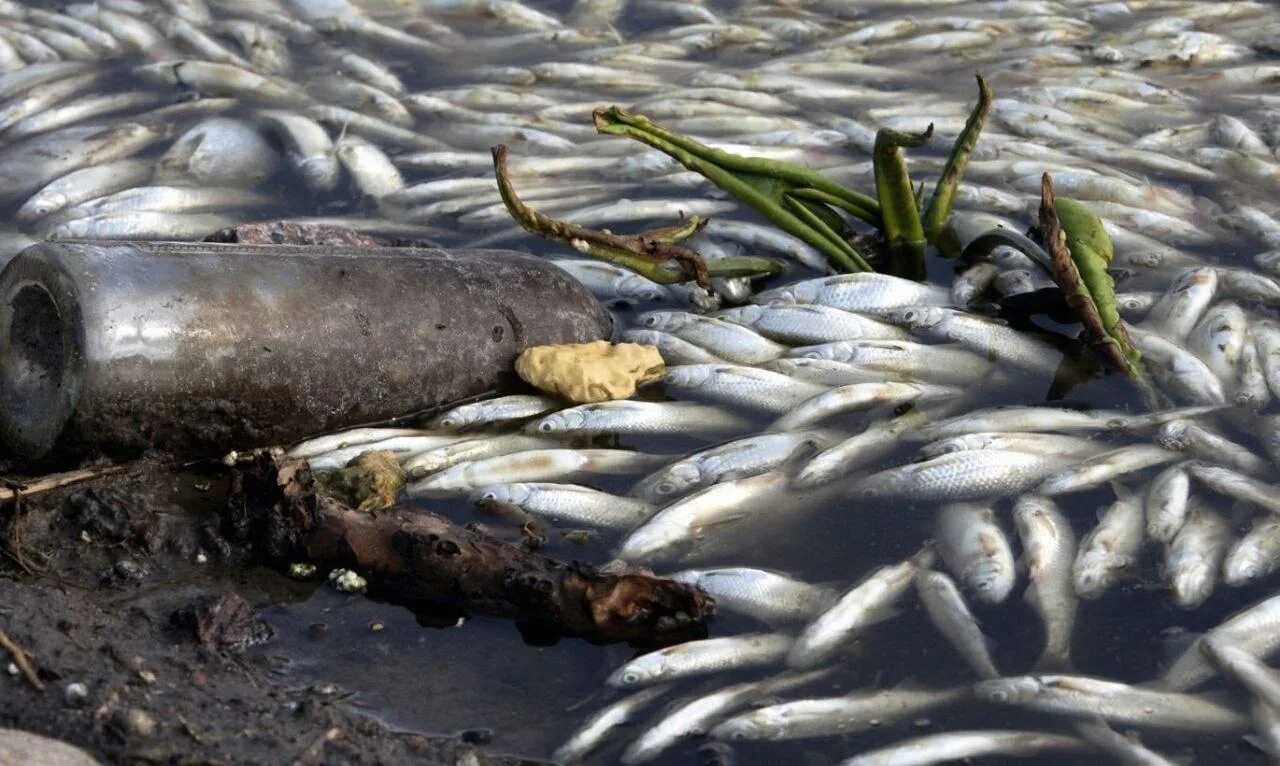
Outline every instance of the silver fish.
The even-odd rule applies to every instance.
[[[1182,691],[1193,688],[1214,677],[1216,671],[1202,654],[1202,644],[1206,639],[1218,638],[1241,647],[1255,656],[1264,658],[1280,650],[1280,632],[1276,629],[1280,621],[1280,596],[1273,596],[1250,606],[1236,613],[1198,639],[1179,656],[1155,685],[1175,691]]]
[[[604,744],[617,728],[632,721],[638,713],[671,689],[671,684],[659,684],[631,694],[597,712],[563,744],[555,750],[551,757],[554,762],[569,764],[576,763]]]
[[[1262,482],[1228,468],[1193,462],[1188,465],[1191,475],[1199,482],[1210,489],[1226,496],[1258,507],[1275,514],[1280,514],[1280,495],[1276,486]]]
[[[1280,708],[1280,673],[1268,666],[1252,653],[1231,642],[1215,636],[1205,638],[1200,645],[1201,652],[1218,668],[1232,679],[1244,687],[1260,701],[1274,708]]]
[[[1223,563],[1223,579],[1228,585],[1236,586],[1246,585],[1270,574],[1280,567],[1280,519],[1269,515],[1255,518],[1251,529],[1232,546]]]
[[[871,424],[861,432],[825,449],[803,466],[792,482],[796,488],[810,488],[828,484],[857,471],[869,463],[886,455],[899,445],[904,435],[925,425],[935,416],[949,411],[955,402],[949,402],[938,407],[912,410],[892,419]]]
[[[926,345],[903,340],[860,340],[856,341],[839,341],[792,349],[787,355],[839,361],[886,377],[890,376],[907,380],[923,380],[943,384],[966,385],[989,374],[991,366],[989,361],[958,345]]]
[[[806,400],[826,390],[826,386],[795,380],[779,373],[752,367],[708,364],[672,366],[668,369],[665,383],[668,389],[682,390],[683,394],[758,411],[782,414]]]
[[[694,454],[677,461],[644,478],[631,489],[631,495],[656,502],[668,499],[708,485],[768,472],[780,467],[798,450],[808,445],[820,446],[828,444],[836,437],[832,431],[794,431],[786,433],[767,433],[736,440]]]
[[[855,693],[838,697],[804,699],[774,704],[736,715],[712,729],[710,734],[713,738],[731,741],[781,741],[806,738],[835,736],[873,730],[884,725],[913,719],[922,713],[969,699],[972,693],[968,687],[944,689],[923,689],[899,688]]]
[[[492,436],[464,436],[450,443],[413,453],[402,462],[402,467],[408,479],[417,479],[460,463],[537,449],[550,449],[560,446],[555,440],[521,434],[503,434]]]
[[[1185,522],[1168,546],[1165,561],[1166,577],[1174,603],[1184,609],[1195,609],[1204,603],[1211,594],[1220,574],[1227,551],[1234,540],[1230,526],[1221,516],[1207,508],[1197,507],[1190,512]]]
[[[1029,583],[1024,596],[1040,617],[1044,626],[1045,646],[1036,665],[1040,669],[1056,668],[1065,670],[1070,664],[1071,643],[1078,603],[1072,579],[1072,569],[1076,555],[1076,538],[1068,520],[1050,499],[1036,496],[1023,496],[1016,501],[1012,513],[1022,546]]]
[[[532,431],[542,434],[584,433],[589,434],[607,433],[624,434],[665,434],[702,436],[740,432],[749,427],[749,421],[741,416],[716,406],[691,402],[653,402],[629,400],[618,400],[566,408],[545,416],[530,427]]]
[[[634,688],[672,680],[747,668],[775,665],[783,660],[796,640],[791,636],[779,633],[756,633],[691,641],[642,655],[616,669],[606,680],[607,685],[617,688]]]
[[[732,685],[707,695],[698,697],[673,709],[626,748],[621,757],[622,764],[642,763],[653,759],[679,741],[688,737],[704,735],[718,722],[737,709],[760,699],[779,694],[809,683],[825,675],[825,670],[786,674],[762,680]]]
[[[895,407],[913,402],[930,402],[957,397],[961,393],[960,389],[945,386],[887,381],[878,383],[859,383],[833,388],[805,401],[775,421],[769,428],[774,431],[787,431],[808,427],[834,416],[877,407]]]
[[[959,343],[985,358],[998,360],[1023,369],[1052,375],[1062,360],[1062,354],[1053,346],[1012,328],[1003,322],[937,306],[913,306],[887,311],[884,316],[887,321],[908,328],[915,334],[938,341]]]
[[[1155,542],[1166,543],[1172,540],[1185,521],[1187,515],[1190,496],[1190,475],[1187,469],[1188,463],[1179,463],[1165,469],[1154,478],[1148,487],[1145,498],[1145,509],[1147,524],[1147,533]]]
[[[1152,308],[1141,328],[1150,330],[1175,343],[1183,342],[1208,308],[1217,290],[1218,280],[1216,271],[1208,267],[1186,270],[1175,280],[1166,293]]]
[[[448,431],[458,431],[465,428],[533,417],[560,407],[563,403],[556,398],[544,395],[516,394],[478,401],[457,406],[441,414],[431,422],[431,427]]]
[[[858,273],[808,280],[757,294],[752,301],[764,304],[776,301],[804,304],[817,304],[880,318],[892,309],[923,304],[946,305],[950,300],[949,292],[939,287],[878,273]]]
[[[977,683],[975,691],[979,699],[998,704],[1015,706],[1046,713],[1079,718],[1100,717],[1110,723],[1198,732],[1234,732],[1248,727],[1247,718],[1237,711],[1206,698],[1188,694],[1150,689],[1091,677],[1059,675],[1039,675],[1014,677]]]
[[[927,735],[889,745],[845,760],[839,766],[916,766],[965,760],[987,756],[1050,756],[1057,753],[1069,753],[1092,750],[1089,744],[1075,737],[1031,731],[1005,730],[969,730]]]
[[[939,512],[935,524],[940,553],[945,564],[982,603],[994,604],[1003,602],[1013,587],[1015,576],[1013,556],[1007,536],[996,521],[993,511],[989,507],[967,504],[945,505]]]
[[[1232,441],[1196,423],[1185,420],[1174,420],[1162,426],[1157,436],[1159,443],[1167,449],[1188,452],[1205,462],[1232,468],[1241,472],[1258,476],[1269,476],[1274,474],[1266,460],[1255,454],[1253,450]]]
[[[595,474],[625,474],[643,472],[670,460],[666,456],[612,449],[538,449],[460,463],[409,485],[406,491],[412,496],[444,496],[467,493],[476,489],[497,484],[536,481],[554,481]]]
[[[1028,490],[1050,474],[1075,460],[1061,456],[1033,454],[1000,450],[980,450],[949,453],[924,461],[884,470],[868,477],[854,487],[853,494],[868,498],[897,496],[917,500],[959,501],[976,500],[1015,494]]]
[[[832,590],[800,581],[772,571],[742,567],[713,569],[690,569],[667,575],[668,579],[700,587],[715,599],[717,608],[746,615],[770,624],[786,623],[811,620],[831,605],[836,595]]]
[[[1178,459],[1178,453],[1155,445],[1138,444],[1124,447],[1087,458],[1077,464],[1049,476],[1040,485],[1037,490],[1041,494],[1051,496],[1090,489],[1138,471],[1161,465]]]
[[[916,589],[922,603],[933,624],[957,652],[982,679],[997,678],[1001,675],[994,665],[988,646],[988,641],[968,607],[954,581],[944,573],[933,571],[919,573],[916,578]]]
[[[531,515],[569,524],[583,524],[598,528],[629,530],[641,525],[657,510],[650,504],[640,500],[622,497],[580,485],[531,482],[499,485],[483,488],[472,494],[471,499],[478,505],[514,506]]]
[[[854,313],[819,305],[804,305],[777,303],[765,305],[747,305],[721,311],[716,317],[748,327],[775,341],[791,345],[809,345],[848,340],[900,340],[908,337],[907,333],[892,325]]]
[[[1086,599],[1096,599],[1123,577],[1133,575],[1136,569],[1144,531],[1143,505],[1140,497],[1119,489],[1117,500],[1101,515],[1098,525],[1081,541],[1073,567],[1072,574],[1076,595]]]
[[[648,313],[640,317],[640,322],[648,328],[668,332],[705,349],[717,357],[736,363],[747,364],[758,364],[782,355],[786,348],[745,327],[722,320],[683,312],[662,311]]]
[[[1105,445],[1093,439],[1068,435],[1037,433],[1020,433],[976,432],[967,435],[952,437],[929,443],[920,449],[920,456],[926,459],[949,453],[971,450],[1003,450],[1036,454],[1055,454],[1083,458],[1095,455],[1106,449]]]
[[[885,619],[887,613],[909,588],[917,572],[932,564],[933,554],[926,550],[902,562],[882,567],[872,572],[863,581],[846,592],[834,605],[811,622],[795,641],[787,658],[787,665],[797,668],[808,668],[821,664],[836,654],[843,646],[868,627]]]

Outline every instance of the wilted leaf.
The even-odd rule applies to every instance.
[[[506,209],[515,221],[528,231],[569,245],[579,252],[632,270],[655,282],[667,284],[693,280],[706,289],[709,277],[733,277],[771,275],[781,273],[781,265],[769,259],[748,257],[725,258],[708,265],[694,250],[678,245],[706,225],[695,216],[675,226],[652,230],[633,235],[617,235],[550,218],[535,211],[520,200],[510,182],[506,164],[507,148],[500,145],[492,149],[498,187]]]
[[[1046,249],[1050,257],[1054,280],[1062,290],[1067,303],[1081,322],[1091,345],[1101,353],[1108,362],[1139,384],[1150,400],[1154,401],[1154,394],[1147,380],[1139,352],[1133,344],[1120,318],[1113,280],[1107,270],[1113,251],[1112,243],[1099,217],[1082,204],[1068,199],[1055,200],[1050,175],[1046,172],[1042,179],[1042,194],[1039,219]]]

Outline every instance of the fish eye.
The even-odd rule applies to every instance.
[[[658,316],[648,316],[644,321],[645,326],[652,327],[658,326],[660,319]]]
[[[481,501],[493,501],[497,500],[497,493],[493,491],[486,491],[481,496]]]
[[[538,430],[543,433],[551,433],[554,429],[554,425],[548,421],[544,421],[538,425]]]
[[[622,681],[626,684],[633,684],[638,683],[641,679],[640,674],[635,671],[629,671],[622,676]]]
[[[1007,702],[1009,699],[1009,694],[1003,690],[995,690],[990,693],[989,697],[992,701],[1000,703]]]

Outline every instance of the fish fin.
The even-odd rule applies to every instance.
[[[1268,744],[1265,738],[1254,734],[1246,734],[1241,738],[1247,743],[1259,751],[1273,758],[1280,756],[1280,754]]]
[[[1131,500],[1135,497],[1135,493],[1123,484],[1118,481],[1109,482],[1112,489],[1118,500],[1123,501]]]
[[[733,523],[741,520],[746,517],[746,514],[737,514],[699,524],[692,528],[695,534],[700,534],[705,530],[709,528],[714,528],[721,525]]]
[[[822,449],[817,442],[811,439],[806,439],[796,446],[788,455],[779,468],[789,480],[795,478],[799,473]]]

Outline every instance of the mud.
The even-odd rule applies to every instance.
[[[297,582],[252,564],[247,551],[226,541],[218,524],[226,499],[226,482],[222,470],[142,462],[119,474],[7,503],[0,513],[0,630],[29,655],[42,690],[19,673],[0,672],[0,724],[65,740],[110,763],[137,764],[463,764],[474,765],[527,763],[454,739],[395,731],[355,709],[346,690],[323,682],[300,688],[288,683],[288,662],[273,652],[273,635],[258,614],[268,605],[305,599],[318,584]],[[434,673],[448,668],[422,668],[421,693],[430,694]],[[13,658],[0,650],[0,671],[6,670]]]

